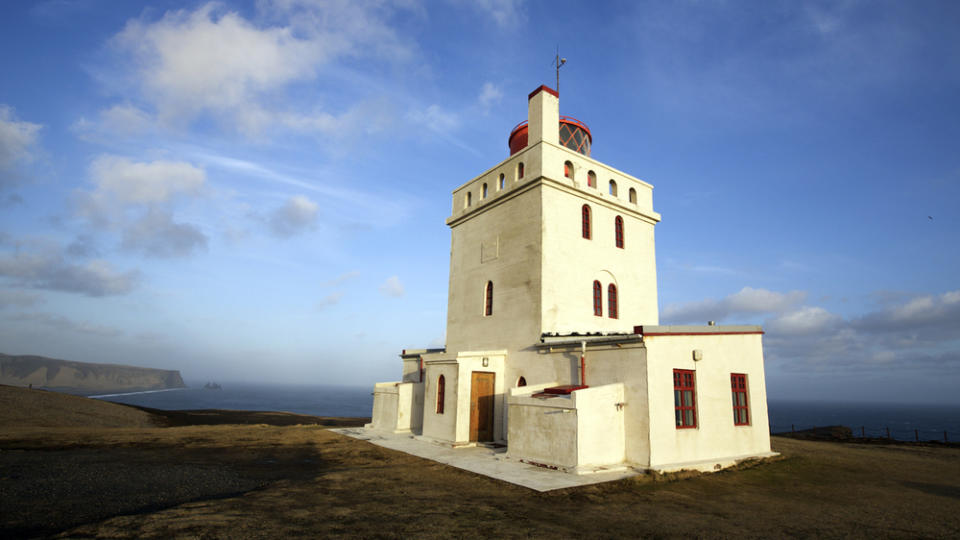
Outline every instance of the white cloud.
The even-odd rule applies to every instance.
[[[123,331],[114,327],[94,324],[84,321],[76,321],[62,316],[54,315],[47,313],[21,313],[8,317],[8,320],[22,322],[28,322],[47,326],[60,332],[66,331],[103,337],[117,337],[122,335]]]
[[[310,230],[315,226],[319,210],[318,204],[304,196],[298,195],[290,198],[270,215],[267,221],[272,233],[279,237],[289,237]]]
[[[472,0],[468,1],[460,0],[452,0],[458,4],[467,4],[493,20],[499,26],[506,28],[513,28],[517,26],[526,19],[522,7],[525,0]]]
[[[438,104],[433,104],[423,109],[410,111],[407,116],[408,119],[424,126],[436,132],[445,133],[455,130],[460,124],[459,116],[456,113],[445,111]]]
[[[402,297],[405,293],[404,288],[398,276],[391,276],[382,283],[379,288],[380,292],[386,296],[393,297]]]
[[[123,204],[162,203],[168,201],[177,194],[197,194],[205,183],[206,175],[203,170],[188,163],[180,161],[170,161],[136,162],[124,157],[109,155],[102,155],[93,161],[90,167],[90,175],[96,185],[93,197],[100,200],[109,198]]]
[[[675,304],[666,306],[661,315],[662,319],[675,323],[692,322],[704,323],[709,320],[721,321],[736,316],[783,312],[803,302],[806,297],[806,293],[801,291],[793,291],[785,293],[745,287],[739,291],[719,300],[710,299],[682,304]]]
[[[97,259],[81,264],[75,264],[66,260],[61,253],[51,252],[32,252],[17,249],[14,253],[0,254],[0,277],[5,277],[20,286],[77,293],[95,297],[126,294],[134,288],[139,280],[140,274],[135,270],[124,272],[117,271],[106,261]]]
[[[794,311],[777,316],[767,321],[765,326],[769,332],[781,335],[808,335],[820,332],[829,331],[842,323],[842,318],[819,307],[803,307]]]
[[[257,6],[262,15],[254,22],[218,3],[208,3],[193,11],[183,10],[167,12],[159,21],[133,20],[113,39],[113,44],[132,61],[126,76],[139,91],[142,100],[152,105],[161,123],[169,126],[189,123],[198,116],[209,114],[232,123],[243,133],[254,137],[274,126],[336,134],[349,122],[348,132],[368,118],[354,113],[334,117],[329,111],[289,112],[284,93],[289,86],[313,79],[333,62],[364,57],[387,58],[394,63],[410,58],[410,48],[387,21],[395,8],[391,4],[347,1],[263,0]],[[352,111],[354,107],[341,105],[338,110]]]
[[[38,133],[42,126],[38,124],[18,120],[13,109],[8,106],[0,104],[0,171],[12,169],[18,163],[27,162],[33,159]],[[0,180],[0,188],[5,182],[6,175],[1,175]]]
[[[207,237],[194,225],[174,222],[169,212],[155,208],[150,208],[141,218],[123,228],[121,247],[126,250],[137,251],[149,256],[164,258],[185,257],[205,249],[207,245]]]
[[[492,106],[497,104],[502,100],[503,92],[498,86],[490,82],[485,82],[481,89],[478,99],[479,104],[482,109],[487,110]]]
[[[326,296],[317,302],[316,307],[317,309],[321,309],[338,304],[344,295],[344,293],[340,292],[334,292]]]
[[[344,282],[357,277],[360,275],[360,271],[350,271],[341,274],[335,278],[324,282],[320,283],[320,287],[330,287],[338,285]]]
[[[0,290],[0,309],[10,306],[25,307],[34,305],[42,301],[42,299],[39,295],[17,290],[3,289],[5,290]]]

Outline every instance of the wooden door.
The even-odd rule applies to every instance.
[[[470,441],[492,441],[494,429],[494,390],[495,374],[487,372],[472,372],[471,385],[470,426]]]

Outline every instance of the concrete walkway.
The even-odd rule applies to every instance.
[[[594,484],[626,478],[640,474],[637,470],[627,469],[612,471],[602,471],[579,475],[538,467],[507,458],[505,454],[506,448],[470,447],[454,448],[415,438],[409,435],[387,433],[361,428],[337,428],[332,431],[390,449],[396,450],[541,492]]]

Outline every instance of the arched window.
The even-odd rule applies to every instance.
[[[584,204],[582,207],[582,237],[586,239],[591,239],[591,211],[589,205]]]
[[[486,183],[485,182],[482,186],[482,198],[486,199],[488,192],[488,188]]]
[[[573,164],[569,161],[564,162],[564,176],[567,178],[574,179],[574,171]]]
[[[465,203],[465,207],[470,207],[472,203],[472,193],[468,191],[466,196]]]
[[[502,172],[499,177],[498,190],[503,190],[505,186],[505,176]]]
[[[524,177],[524,165],[523,161],[518,163],[517,172],[517,178],[520,179]]]
[[[594,315],[602,317],[602,287],[599,281],[593,281],[593,303]]]
[[[637,193],[635,189],[634,188],[630,188],[629,193],[629,202],[635,204],[637,203]]]
[[[493,312],[493,285],[492,281],[488,281],[486,285],[485,292],[485,301],[484,316],[491,316]]]
[[[438,379],[437,386],[437,393],[436,414],[444,414],[445,390],[445,379],[444,375],[440,375]]]
[[[609,318],[618,319],[618,306],[617,287],[613,284],[608,285],[608,314]]]
[[[621,216],[616,216],[615,221],[615,237],[616,247],[620,248],[624,248],[624,224],[623,220]]]
[[[596,175],[593,170],[588,172],[588,177],[587,182],[589,187],[591,187],[596,188],[597,184]]]
[[[517,387],[524,387],[528,384],[523,376],[521,376],[518,381],[517,383]]]
[[[609,185],[609,194],[615,197],[617,196],[617,185],[615,181],[614,180],[610,180]]]

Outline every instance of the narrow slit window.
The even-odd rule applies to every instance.
[[[492,281],[488,281],[485,288],[485,301],[484,316],[491,316],[493,312],[493,285]]]
[[[503,190],[505,186],[505,176],[504,174],[500,174],[498,188],[499,190]]]
[[[608,314],[609,318],[618,319],[618,294],[616,285],[610,284],[608,287]]]
[[[749,414],[749,410],[747,394],[746,374],[731,374],[731,383],[734,425],[750,425]]]
[[[485,182],[482,186],[482,198],[486,198],[488,194],[488,187],[486,183]]]
[[[695,372],[691,370],[685,370],[673,369],[675,408],[675,421],[677,429],[697,428],[695,401]]]
[[[615,181],[614,180],[610,180],[609,185],[609,194],[612,196],[616,197],[617,195],[617,185]]]
[[[440,375],[438,379],[437,386],[437,391],[436,414],[444,414],[445,390],[445,379],[444,375]]]
[[[468,191],[465,200],[465,207],[470,207],[472,203],[472,193]]]
[[[588,174],[587,182],[589,187],[596,188],[597,184],[597,182],[596,175],[594,171],[589,171]]]
[[[602,317],[602,286],[599,281],[593,281],[593,308],[595,316]]]
[[[584,204],[582,207],[582,237],[586,239],[591,239],[591,210],[589,205]]]
[[[522,162],[518,163],[517,172],[517,178],[520,179],[524,177],[524,164],[525,163]]]
[[[629,193],[629,202],[635,204],[637,203],[637,193],[635,189],[634,188],[630,188]]]
[[[566,161],[564,164],[564,176],[567,178],[573,179],[574,175],[573,165],[571,161]]]
[[[615,242],[617,248],[624,248],[624,224],[623,220],[621,216],[616,216],[615,221]]]

